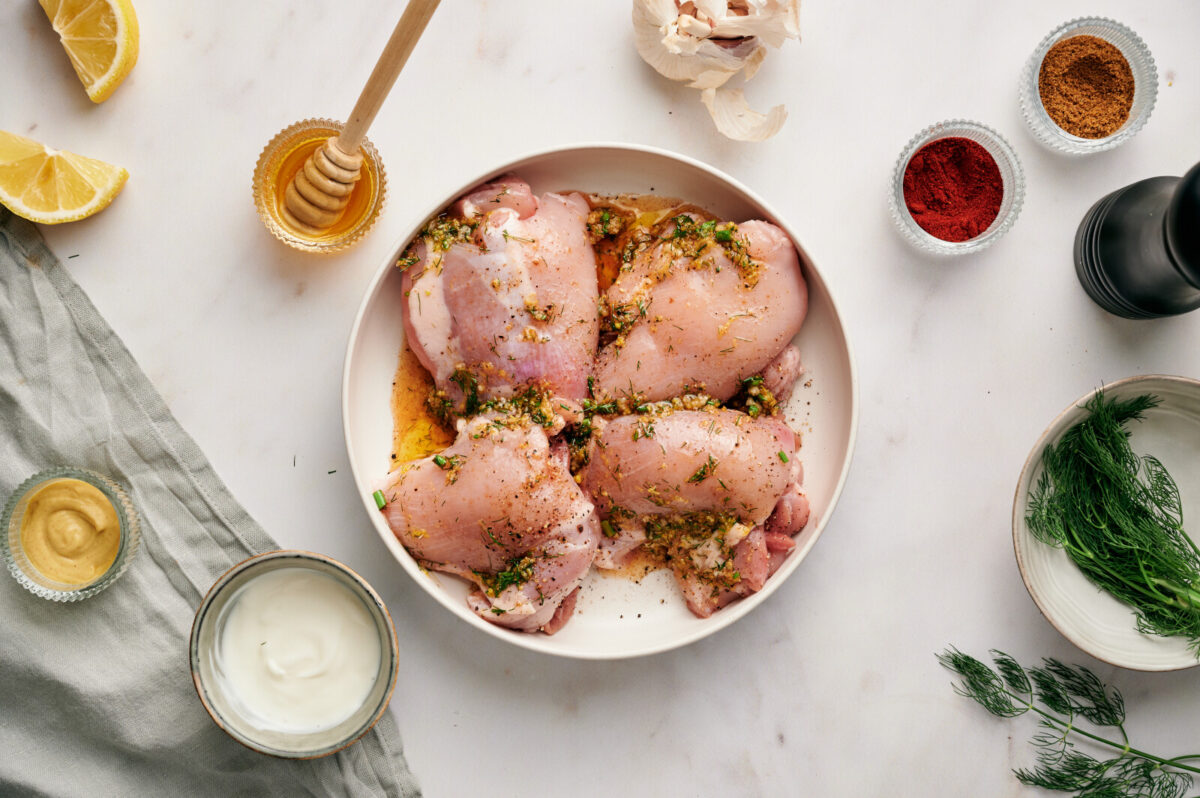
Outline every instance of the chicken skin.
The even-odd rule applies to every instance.
[[[595,372],[598,396],[638,395],[652,402],[698,390],[723,401],[736,394],[743,379],[761,372],[778,357],[799,330],[807,311],[807,288],[794,246],[781,229],[764,221],[749,221],[735,226],[700,223],[690,216],[681,216],[662,236],[643,247],[604,294],[619,336],[599,352]]]
[[[461,404],[472,391],[481,399],[509,397],[528,384],[542,386],[558,397],[574,401],[584,397],[598,342],[596,259],[584,226],[590,208],[582,194],[547,194],[535,199],[526,183],[513,177],[477,188],[455,203],[453,214],[434,219],[402,259],[405,333],[415,355],[452,400]]]

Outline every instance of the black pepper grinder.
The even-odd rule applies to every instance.
[[[1085,215],[1075,236],[1074,255],[1077,276],[1088,295],[1106,311],[1129,319],[1147,319],[1176,315],[1200,308],[1200,163],[1182,177],[1154,177],[1134,183],[1101,198]]]

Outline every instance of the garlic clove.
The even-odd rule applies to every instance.
[[[725,16],[728,11],[728,3],[724,0],[693,0],[693,3],[698,11],[710,19],[719,19]]]
[[[787,115],[786,109],[781,105],[775,106],[765,115],[752,110],[746,101],[742,89],[705,89],[700,96],[719,131],[729,138],[740,141],[763,141],[775,135],[785,122]]]
[[[713,26],[707,22],[701,20],[696,17],[689,15],[680,15],[677,22],[678,28],[681,33],[701,39],[708,38],[713,32]]]
[[[712,36],[721,38],[756,37],[770,47],[778,48],[791,38],[797,38],[799,33],[797,24],[787,24],[790,17],[780,14],[761,14],[763,15],[741,16],[732,15],[719,19],[712,28]]]

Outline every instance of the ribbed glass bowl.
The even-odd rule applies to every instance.
[[[290,180],[289,174],[306,161],[305,151],[338,135],[344,126],[341,122],[320,118],[300,121],[282,130],[266,146],[260,155],[253,175],[253,191],[256,210],[267,230],[280,241],[294,249],[315,254],[334,254],[342,252],[359,242],[374,226],[384,206],[386,197],[386,174],[382,160],[370,139],[364,139],[359,149],[364,158],[360,181],[354,192],[364,192],[358,217],[347,216],[325,231],[305,232],[294,227],[286,221],[283,215],[282,191]],[[351,214],[361,204],[353,199],[344,214]]]
[[[0,543],[3,547],[3,556],[11,574],[27,590],[42,598],[59,602],[75,602],[89,598],[108,588],[123,575],[140,543],[140,522],[136,511],[124,488],[109,478],[91,471],[68,467],[57,467],[35,474],[20,485],[9,498],[0,517],[0,528],[3,532]],[[115,508],[119,523],[121,538],[115,560],[105,572],[91,581],[80,584],[61,583],[46,576],[37,569],[26,555],[21,538],[21,526],[29,501],[36,489],[46,483],[58,479],[75,479],[89,484],[100,490]]]
[[[1147,123],[1156,102],[1158,79],[1154,60],[1146,44],[1133,30],[1111,19],[1092,17],[1072,20],[1051,31],[1041,42],[1028,60],[1021,76],[1020,101],[1023,117],[1036,140],[1053,151],[1071,155],[1081,155],[1101,152],[1118,146],[1133,137]],[[1117,48],[1128,62],[1135,82],[1134,95],[1128,118],[1116,132],[1104,138],[1091,139],[1075,136],[1062,129],[1049,116],[1041,102],[1038,82],[1041,65],[1049,50],[1061,40],[1080,35],[1089,35],[1105,40]]]
[[[927,127],[912,138],[904,148],[894,166],[890,198],[891,214],[903,237],[914,246],[927,252],[942,255],[961,255],[981,251],[994,243],[1013,226],[1023,203],[1025,188],[1023,172],[1015,151],[998,132],[980,123],[967,120],[947,120]],[[945,241],[930,234],[919,226],[907,208],[903,187],[904,173],[913,155],[924,146],[936,140],[950,137],[965,138],[982,145],[994,159],[1001,174],[1004,189],[1000,207],[996,218],[984,232],[974,238],[960,242]]]

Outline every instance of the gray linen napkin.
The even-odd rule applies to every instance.
[[[102,472],[129,488],[142,520],[143,542],[125,575],[107,591],[77,604],[56,604],[29,594],[4,572],[0,578],[0,795],[111,796],[230,796],[419,795],[393,719],[387,713],[364,739],[338,754],[314,761],[284,761],[244,749],[215,726],[194,694],[188,667],[188,638],[195,608],[215,578],[239,560],[278,547],[237,503],[116,336],[29,223],[0,209],[0,503],[29,475],[55,465],[74,465]]]

